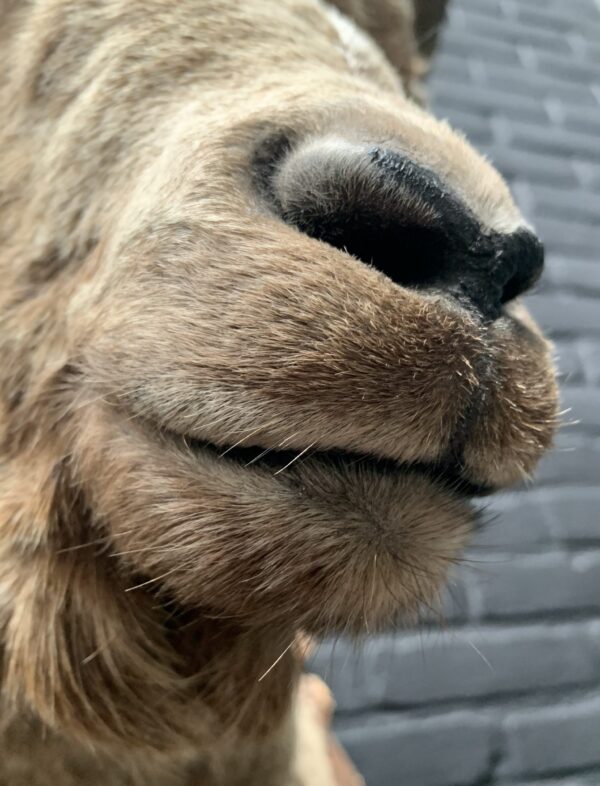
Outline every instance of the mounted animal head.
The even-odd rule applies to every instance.
[[[0,571],[6,695],[33,710],[43,721],[88,738],[164,748],[189,732],[187,696],[196,695],[224,723],[255,715],[255,680],[301,628],[312,633],[377,630],[399,612],[410,615],[434,598],[474,525],[471,497],[527,478],[553,437],[557,395],[548,346],[518,299],[541,274],[543,251],[498,173],[466,140],[411,99],[420,69],[408,2],[345,3],[358,23],[318,0],[213,0],[5,3],[0,154],[0,322]],[[270,695],[265,717],[287,702],[285,691]],[[277,668],[288,677],[295,668],[291,651]],[[375,35],[395,61],[395,69],[365,30]]]

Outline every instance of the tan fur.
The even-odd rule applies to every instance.
[[[490,325],[440,292],[403,288],[370,266],[285,224],[264,205],[252,177],[256,150],[283,128],[299,141],[286,170],[327,143],[336,151],[381,141],[436,173],[465,203],[487,231],[509,232],[524,224],[501,178],[462,138],[411,101],[422,68],[412,30],[413,7],[404,0],[337,2],[340,12],[316,0],[111,0],[0,0],[0,470],[0,622],[2,639],[4,732],[0,784],[270,786],[298,785],[293,760],[296,686],[302,661],[297,632],[371,631],[432,601],[470,531],[473,514],[464,498],[414,467],[395,475],[349,464],[336,468],[309,454],[279,474],[189,446],[192,436],[214,444],[360,451],[407,463],[435,461],[448,452],[471,413],[463,454],[465,471],[473,482],[501,486],[526,477],[551,441],[557,400],[547,344],[517,304]],[[325,772],[312,786],[331,786]]]

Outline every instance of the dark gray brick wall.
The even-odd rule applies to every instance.
[[[340,731],[341,740],[351,752],[356,763],[368,783],[397,784],[418,784],[422,786],[458,786],[464,783],[480,783],[489,771],[494,749],[494,726],[482,715],[471,712],[458,712],[424,719],[397,716],[393,719],[371,717],[368,724]],[[471,752],[469,756],[464,756],[462,752],[468,748]]]
[[[556,440],[556,450],[543,460],[531,489],[507,492],[489,501],[491,523],[481,532],[453,578],[444,605],[444,626],[429,618],[421,630],[403,630],[374,638],[359,647],[344,640],[321,646],[314,659],[315,668],[329,681],[338,702],[336,724],[341,737],[372,786],[600,786],[600,0],[454,0],[429,89],[435,111],[464,132],[506,176],[522,209],[547,244],[546,276],[528,300],[532,311],[555,341],[566,424]]]
[[[600,766],[600,697],[583,698],[576,702],[556,703],[532,709],[528,708],[507,713],[502,724],[506,740],[506,754],[499,768],[500,772],[510,775],[527,772],[539,775],[582,768],[588,766]]]

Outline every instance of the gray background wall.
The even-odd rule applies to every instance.
[[[460,128],[477,147],[487,153],[510,182],[519,204],[547,244],[546,279],[528,299],[532,311],[555,339],[565,407],[573,408],[566,419],[579,421],[560,432],[555,451],[542,462],[534,488],[504,494],[490,505],[501,516],[473,543],[464,566],[454,576],[446,606],[447,628],[434,624],[426,630],[397,632],[368,641],[359,653],[347,642],[321,646],[315,658],[316,669],[329,681],[338,702],[337,729],[371,786],[479,786],[486,784],[600,785],[600,0],[451,0],[450,15],[430,84],[434,111]]]

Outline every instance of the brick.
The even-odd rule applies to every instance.
[[[552,334],[586,334],[595,336],[600,335],[600,303],[592,297],[581,297],[565,294],[534,294],[527,297],[525,301],[532,314],[544,328]]]
[[[585,188],[595,189],[596,193],[600,190],[600,165],[594,163],[589,161],[580,161],[575,156],[571,161],[579,183]]]
[[[542,506],[541,501],[544,497],[543,491],[536,490],[498,494],[485,501],[484,525],[474,538],[468,552],[475,550],[476,555],[481,548],[510,548],[514,550],[537,549],[540,543],[550,542],[552,535],[548,519],[548,511]]]
[[[470,57],[477,56],[484,57],[487,62],[496,62],[506,65],[513,65],[515,61],[515,49],[513,45],[497,40],[482,40],[466,34],[458,30],[453,29],[447,31],[444,36],[441,49],[442,53],[450,53],[464,58],[467,53]],[[434,69],[436,68],[437,56],[434,60]]]
[[[503,726],[506,737],[506,752],[500,770],[503,775],[550,774],[571,769],[582,769],[587,766],[600,765],[600,698],[596,697],[588,700],[543,707],[510,713],[505,719]]]
[[[569,5],[565,7],[564,0],[553,0],[554,7],[571,16],[576,16],[583,29],[587,31],[586,25],[591,21],[600,22],[600,9],[596,0],[570,0]],[[526,0],[519,0],[519,2],[526,2]]]
[[[473,580],[471,589],[473,606],[479,609],[483,618],[505,618],[509,616],[551,614],[575,610],[600,610],[600,552],[594,551],[586,555],[586,562],[574,562],[577,558],[569,554],[558,552],[537,555],[513,556],[507,562],[487,562],[478,580]]]
[[[449,111],[438,108],[436,112],[437,117],[448,120],[452,127],[463,132],[472,143],[479,144],[491,143],[493,136],[492,125],[488,118],[483,117],[468,113],[458,111],[454,109]]]
[[[593,488],[557,489],[552,492],[543,490],[541,498],[546,521],[554,539],[566,543],[576,543],[583,542],[596,544],[600,542],[600,488]]]
[[[590,109],[568,106],[563,106],[563,121],[566,128],[583,133],[600,135],[600,106],[596,108],[588,108]],[[598,70],[598,66],[594,67]]]
[[[565,36],[571,48],[574,58],[578,60],[582,60],[586,59],[586,41],[581,31],[573,31]]]
[[[475,15],[482,15],[489,18],[495,19],[499,19],[503,18],[503,10],[498,0],[467,0],[461,0],[461,2],[456,4],[465,11],[468,16]]]
[[[499,90],[528,97],[541,99],[549,97],[559,98],[566,103],[593,107],[597,105],[597,99],[592,88],[583,84],[577,84],[523,69],[507,68],[495,65],[493,69],[488,69],[486,83]]]
[[[555,358],[558,370],[559,378],[563,385],[572,385],[584,382],[585,376],[583,360],[577,347],[574,342],[569,343],[562,342],[555,344]]]
[[[410,641],[387,640],[378,664],[379,671],[386,668],[388,679],[384,698],[387,705],[398,706],[453,700],[457,701],[525,692],[540,689],[554,689],[560,686],[594,683],[599,675],[590,635],[584,625],[568,626],[489,629],[463,629],[417,637]]]
[[[534,219],[534,205],[532,192],[530,184],[523,181],[511,181],[511,190],[514,198],[525,219],[530,223],[533,223]]]
[[[469,70],[466,52],[462,56],[446,51],[437,54],[435,60],[435,71],[437,80],[452,80],[457,79],[461,81],[467,80],[469,75]]]
[[[464,10],[459,3],[449,3],[446,10],[446,17],[443,31],[443,35],[447,35],[448,31],[452,31],[455,29],[463,29],[464,27],[466,15]]]
[[[585,52],[585,57],[588,58],[594,62],[600,62],[600,46],[595,42],[590,40],[586,40],[584,52]]]
[[[557,218],[540,217],[536,219],[535,228],[548,249],[556,253],[588,259],[594,261],[598,259],[600,244],[600,226],[593,226],[574,221],[561,220]]]
[[[552,54],[538,53],[536,58],[539,69],[545,74],[558,77],[565,80],[572,80],[582,82],[589,82],[593,83],[599,81],[598,66],[591,62],[582,62],[574,60],[572,56],[556,56]]]
[[[434,77],[430,82],[432,102],[433,107],[441,106],[450,109],[457,109],[486,116],[501,114],[507,117],[514,117],[531,122],[548,122],[547,113],[541,101],[536,101],[520,96],[512,96],[497,90],[473,84],[454,84],[439,82]]]
[[[598,485],[600,474],[600,444],[586,435],[571,433],[567,434],[559,432],[555,439],[556,449],[542,458],[535,473],[537,485]]]
[[[535,8],[548,8],[548,0],[520,0],[520,4],[531,6]],[[500,4],[504,5],[508,2],[511,6],[514,0],[500,0]]]
[[[570,423],[567,429],[571,431],[575,430],[584,432],[591,435],[600,434],[600,389],[589,387],[576,387],[569,384],[562,387],[562,407],[571,409],[566,418]],[[600,481],[600,463],[598,468]],[[577,421],[575,424],[570,421]]]
[[[542,781],[503,781],[501,786],[593,786],[594,781],[588,780],[583,777],[579,778],[562,778],[557,782],[553,777],[551,781],[546,778]]]
[[[487,773],[492,755],[493,745],[493,728],[484,716],[475,713],[457,712],[442,717],[427,719],[395,719],[379,726],[366,726],[359,722],[357,727],[340,732],[340,738],[370,786],[394,786],[401,783],[406,786],[466,786],[475,782]]]
[[[549,96],[563,97],[562,92],[565,86],[563,84],[560,93],[556,93],[557,83],[550,91],[546,80],[539,74],[521,66],[503,67],[495,64],[493,68],[482,68],[481,82],[495,89],[511,96],[516,95],[539,101]],[[591,94],[587,87],[580,87],[580,91]],[[585,99],[586,104],[593,105],[590,99]]]
[[[599,678],[598,655],[590,626],[582,623],[549,626],[537,625],[526,627],[472,628],[382,636],[370,641],[362,654],[352,643],[339,642],[334,646],[321,646],[319,654],[311,661],[311,668],[326,679],[337,701],[338,712],[344,713],[385,708],[410,708],[441,702],[460,702],[540,690],[555,689],[595,683]]]
[[[467,15],[466,29],[478,37],[489,38],[493,40],[500,40],[516,44],[522,44],[554,52],[563,52],[568,55],[571,49],[564,37],[553,32],[537,30],[517,22],[495,20],[475,15]]]
[[[579,181],[574,168],[568,160],[536,153],[513,150],[505,146],[497,145],[483,146],[483,151],[504,176],[510,179],[528,180],[566,188],[578,186]]]
[[[535,183],[529,183],[535,211],[546,217],[554,217],[566,220],[570,219],[600,226],[600,193],[596,193],[588,189],[576,188],[553,188],[543,184]],[[600,278],[600,271],[597,276]]]
[[[598,20],[600,8],[598,4],[598,0],[572,0],[572,1],[568,8],[569,11],[574,10],[579,10],[587,18],[591,12],[594,16]],[[564,8],[563,0],[554,0],[555,5]]]
[[[518,8],[517,17],[519,21],[536,29],[540,28],[561,34],[569,32],[573,27],[573,20],[567,18],[560,14],[557,14],[547,8],[539,11],[531,8]]]
[[[549,0],[519,0],[519,4],[523,5],[535,7],[546,8],[548,7]],[[500,2],[505,2],[505,0],[500,0]],[[508,1],[511,2],[511,0]]]
[[[585,340],[578,342],[578,350],[583,362],[585,380],[590,384],[600,386],[600,347],[597,342]]]
[[[600,34],[600,16],[593,0],[571,0],[567,3],[562,0],[540,0],[540,11],[524,8],[528,4],[523,0],[518,0],[518,18],[530,25],[539,27],[564,36],[575,33],[583,34],[589,37],[591,41],[597,41]]]
[[[585,39],[591,43],[597,43],[600,37],[600,16],[598,6],[593,14],[586,10],[584,6],[578,4],[574,4],[572,10],[570,6],[563,3],[561,7],[561,14],[566,20],[571,22],[573,26],[570,34],[577,33],[581,34]],[[560,5],[561,0],[555,0],[555,5]],[[564,34],[569,34],[566,30]]]
[[[555,254],[546,254],[546,263],[542,280],[548,280],[551,284],[564,290],[574,290],[589,294],[600,294],[600,265],[592,260],[580,260]]]
[[[561,157],[576,156],[582,160],[600,161],[600,144],[598,138],[593,135],[578,133],[571,130],[549,125],[544,126],[524,123],[513,121],[510,125],[510,144],[512,148]]]

